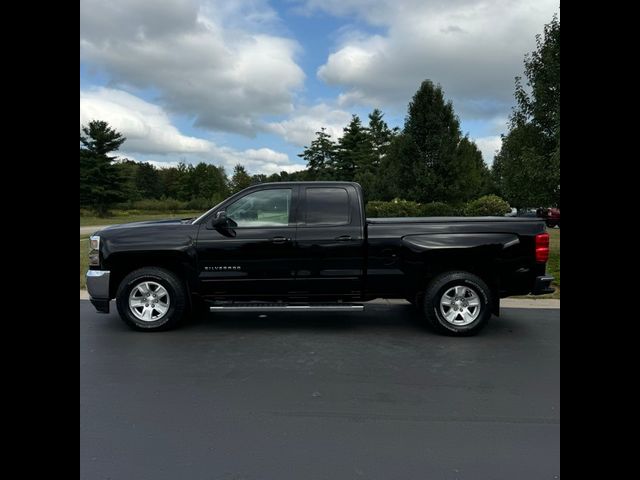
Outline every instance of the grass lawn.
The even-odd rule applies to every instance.
[[[80,236],[80,289],[86,288],[86,283],[85,274],[88,269],[89,237],[88,235]]]
[[[556,289],[556,290],[553,294],[540,297],[538,298],[560,298],[560,232],[561,232],[560,228],[548,228],[547,231],[550,236],[550,256],[547,265],[547,273],[551,275],[555,278],[553,285]]]
[[[557,289],[553,294],[536,296],[521,296],[516,298],[526,298],[543,299],[547,298],[554,299],[560,299],[560,228],[546,228],[550,236],[550,255],[547,264],[546,273],[554,277],[554,281],[551,285]]]
[[[181,211],[169,213],[147,213],[141,212],[132,214],[125,211],[114,211],[109,217],[84,216],[80,215],[80,226],[109,225],[150,220],[158,220],[174,218],[186,218],[199,216],[204,211]]]

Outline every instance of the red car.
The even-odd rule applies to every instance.
[[[560,208],[548,208],[546,209],[538,209],[537,213],[539,217],[544,218],[547,226],[550,228],[552,228],[556,226],[560,227]]]

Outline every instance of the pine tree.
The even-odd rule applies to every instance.
[[[416,149],[417,158],[404,160],[414,165],[415,181],[423,187],[412,200],[421,201],[435,201],[456,202],[455,190],[450,183],[456,181],[453,175],[453,166],[456,160],[456,149],[462,137],[458,117],[455,115],[451,101],[445,102],[442,88],[433,84],[430,80],[424,80],[409,105],[408,114],[405,120],[404,132],[412,139]]]
[[[334,164],[336,152],[336,147],[329,134],[326,133],[326,128],[322,127],[316,134],[316,138],[311,142],[310,146],[306,147],[302,153],[297,155],[306,160],[309,176],[314,180],[330,180],[334,178]]]
[[[374,163],[373,165],[376,170],[378,168],[382,159],[386,154],[395,132],[391,130],[383,119],[384,114],[380,110],[376,108],[369,115],[369,121],[368,132],[371,140],[372,148],[375,154]]]
[[[233,194],[238,192],[250,186],[251,186],[251,176],[247,172],[244,166],[237,164],[234,168],[234,172],[230,182],[231,193]]]
[[[108,213],[108,209],[115,203],[124,200],[123,186],[124,182],[118,169],[113,164],[115,157],[106,155],[117,150],[126,139],[123,135],[110,127],[106,121],[93,120],[86,126],[80,127],[83,133],[80,137],[81,146],[80,151],[80,205],[91,208],[100,216],[104,216]]]
[[[364,175],[372,171],[374,162],[374,152],[372,142],[367,129],[363,127],[360,119],[357,115],[353,115],[351,121],[343,130],[343,134],[338,143],[337,152],[334,164],[337,180],[351,181],[355,181],[358,176]]]

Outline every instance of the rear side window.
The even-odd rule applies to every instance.
[[[348,194],[345,188],[327,187],[320,187],[316,188],[306,188],[306,225],[345,225],[350,223],[350,217],[349,213],[350,207]]]

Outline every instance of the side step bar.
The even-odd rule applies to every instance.
[[[245,304],[240,303],[234,304],[232,303],[228,305],[214,305],[209,308],[210,312],[216,312],[220,311],[225,312],[358,312],[364,310],[364,305],[358,304],[342,304],[338,303],[330,304],[293,304],[295,305],[267,303],[262,304],[258,303],[253,304],[249,303]]]

